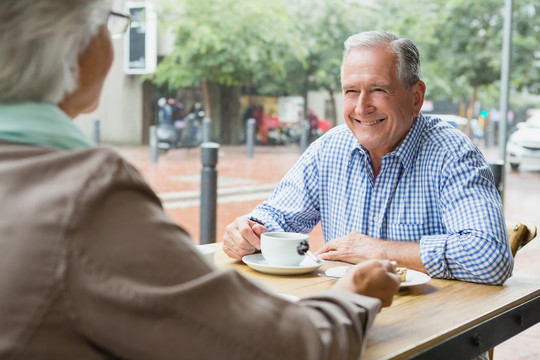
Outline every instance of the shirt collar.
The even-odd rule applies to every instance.
[[[62,110],[52,103],[43,103],[25,102],[27,103],[9,104],[0,104],[0,139],[9,142],[21,143],[67,150],[83,149],[92,147],[93,145],[90,139],[75,126],[72,121]]]
[[[412,166],[420,145],[421,135],[426,124],[424,116],[420,113],[416,118],[412,126],[404,140],[400,143],[394,151],[386,155],[396,156],[401,162],[404,168],[409,168]],[[363,146],[359,143],[351,132],[351,137],[356,140],[351,142],[349,153],[352,160],[357,155],[364,157],[370,152]]]
[[[405,169],[412,167],[419,149],[421,141],[421,135],[426,125],[426,121],[423,115],[420,113],[415,119],[413,125],[405,138],[392,153],[401,161]]]

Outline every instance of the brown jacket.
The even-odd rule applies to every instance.
[[[79,151],[65,151],[0,142],[0,359],[98,359],[111,358],[136,359],[356,359],[360,351],[364,334],[380,306],[379,300],[346,293],[330,292],[294,303],[273,295],[233,271],[218,271],[201,259],[185,231],[166,216],[158,199],[137,171],[112,150],[101,148]]]

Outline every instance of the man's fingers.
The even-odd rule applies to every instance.
[[[229,256],[235,259],[240,260],[244,256],[255,252],[260,249],[260,241],[259,237],[252,228],[252,222],[245,218],[240,217],[226,227],[225,233],[223,237],[223,251]],[[261,228],[256,231],[266,231],[262,225]]]
[[[240,256],[230,247],[223,243],[222,248],[225,254],[232,258],[237,260],[241,260],[241,256]]]
[[[256,223],[254,223],[252,227],[252,231],[260,238],[261,234],[268,231],[263,225]]]
[[[248,222],[247,219],[238,218],[236,221],[228,226],[226,234],[227,234],[231,241],[235,246],[244,250],[252,252],[256,250],[259,242],[258,237],[255,235]]]
[[[253,251],[260,250],[260,239],[258,234],[256,234],[255,229],[253,229],[255,223],[265,229],[261,225],[251,221],[245,218],[237,218],[235,222],[233,223],[236,227],[235,238],[238,245],[244,249],[249,249]],[[257,231],[263,231],[261,228]]]
[[[315,254],[320,258],[326,260],[339,260],[341,257],[339,252],[335,250],[329,250],[325,252],[320,254]]]
[[[315,255],[321,255],[326,253],[332,250],[334,250],[333,249],[330,244],[331,243],[325,243],[320,249],[315,252]]]
[[[255,246],[252,245],[239,231],[235,230],[230,235],[233,240],[233,243],[240,249],[247,251],[254,251],[256,250]]]

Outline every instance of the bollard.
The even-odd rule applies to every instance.
[[[302,153],[307,149],[309,140],[309,136],[310,126],[308,121],[303,119],[302,124],[300,143],[301,151]]]
[[[149,143],[150,147],[151,161],[153,163],[157,163],[159,153],[157,135],[157,127],[153,124],[151,127],[150,125]]]
[[[99,118],[95,118],[94,121],[93,126],[94,124],[93,131],[93,138],[94,142],[96,145],[100,144],[100,120]]]
[[[498,161],[489,162],[489,166],[494,176],[494,179],[495,185],[498,191],[501,198],[502,199],[503,199],[504,187],[504,178],[505,162],[502,160],[496,160]]]
[[[254,118],[251,118],[247,120],[246,134],[246,138],[247,154],[248,158],[253,158],[255,139],[256,122]]]
[[[217,172],[216,167],[218,159],[219,144],[212,142],[206,142],[201,144],[201,160],[203,165],[201,174],[200,219],[200,244],[214,243],[216,238],[217,202]]]
[[[211,134],[211,118],[205,117],[203,120],[203,122],[202,127],[203,125],[202,132],[202,141],[203,143],[208,142],[210,142]]]

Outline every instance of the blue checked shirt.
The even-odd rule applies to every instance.
[[[512,275],[513,264],[501,201],[494,183],[493,176],[482,154],[463,133],[439,119],[420,115],[406,137],[394,151],[383,157],[379,175],[374,179],[368,151],[360,145],[346,125],[338,126],[313,143],[281,181],[270,198],[255,208],[248,216],[262,222],[269,231],[284,231],[309,233],[321,220],[325,241],[345,236],[356,230],[371,237],[397,241],[420,242],[420,256],[425,267],[431,277],[462,280],[490,284],[501,284]]]

